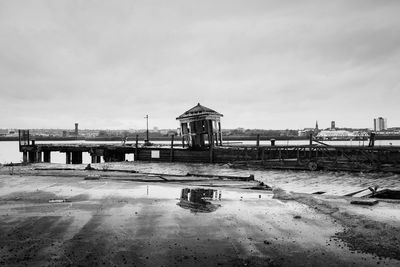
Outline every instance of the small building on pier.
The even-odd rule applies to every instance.
[[[183,141],[184,146],[187,146],[192,149],[200,149],[207,148],[215,146],[222,146],[222,139],[221,124],[220,119],[223,115],[211,109],[201,105],[199,102],[196,106],[183,113],[183,114],[176,118],[180,123],[180,125]]]

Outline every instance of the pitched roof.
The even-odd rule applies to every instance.
[[[175,119],[181,119],[191,117],[206,115],[209,115],[224,116],[216,111],[201,105],[199,102],[196,106],[190,109]]]

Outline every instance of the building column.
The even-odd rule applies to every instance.
[[[47,163],[50,163],[51,161],[51,151],[43,151],[43,161]]]
[[[71,164],[71,152],[66,152],[66,164]]]

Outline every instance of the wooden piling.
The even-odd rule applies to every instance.
[[[174,136],[172,133],[171,137],[171,141],[170,156],[170,162],[173,162],[174,156]]]
[[[72,164],[82,164],[82,152],[80,151],[73,151],[72,154]]]
[[[210,163],[213,163],[213,149],[214,143],[212,131],[212,121],[208,121],[209,125],[208,129],[209,145],[209,157]]]
[[[66,152],[66,164],[71,164],[71,152]]]
[[[36,161],[36,152],[34,151],[29,151],[28,154],[29,163],[35,163]]]
[[[28,152],[27,151],[23,151],[23,163],[28,163]]]
[[[47,163],[50,163],[51,161],[51,151],[43,151],[43,161]]]
[[[218,123],[218,127],[219,135],[220,139],[219,137],[220,142],[220,146],[224,145],[223,144],[222,135],[221,127],[221,123],[219,121]]]
[[[134,157],[135,161],[139,160],[138,149],[138,143],[139,137],[140,136],[136,135],[135,148],[135,153]]]

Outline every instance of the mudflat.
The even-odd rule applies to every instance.
[[[208,181],[176,181],[172,183],[152,179],[139,181],[140,174],[135,174],[135,179],[111,179],[113,174],[104,179],[86,179],[81,175],[58,175],[54,171],[49,175],[32,172],[32,177],[27,171],[20,175],[1,173],[0,178],[0,265],[12,266],[202,266],[400,266],[400,256],[399,203],[381,202],[374,206],[366,207],[350,205],[350,200],[343,198],[291,193],[277,190],[273,191],[252,190],[222,182]]]

